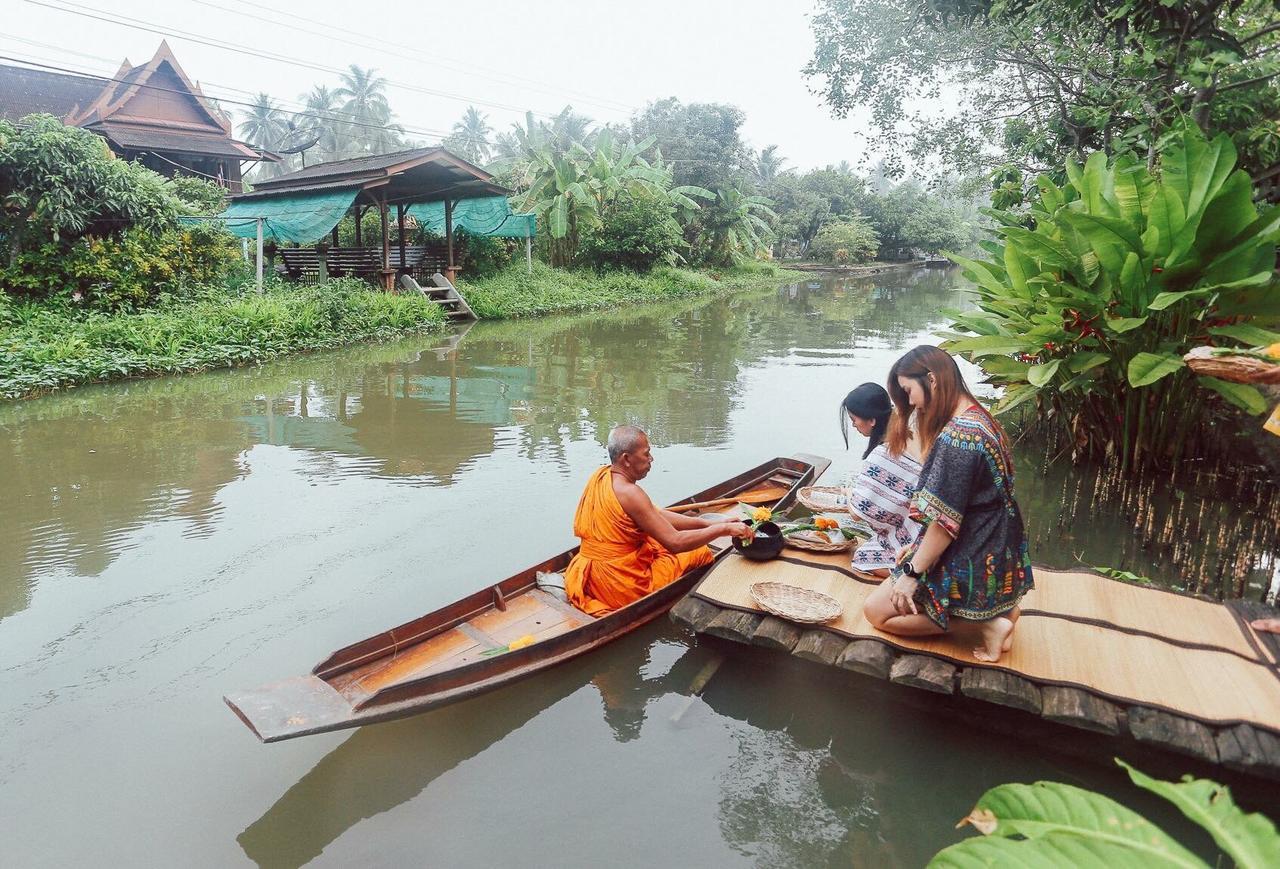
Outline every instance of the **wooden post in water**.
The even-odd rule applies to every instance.
[[[264,218],[258,217],[256,220],[256,248],[257,252],[256,267],[256,290],[260,295],[263,291],[263,269],[264,247]]]
[[[390,268],[389,256],[390,252],[389,237],[388,205],[385,190],[381,195],[379,202],[379,208],[381,228],[382,250],[382,257],[381,278],[383,289],[390,292],[394,289],[394,273]]]
[[[445,224],[447,256],[445,277],[452,283],[456,277],[456,270],[454,258],[453,233],[453,225],[452,218],[454,201],[445,199]]]

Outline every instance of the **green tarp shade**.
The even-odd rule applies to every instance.
[[[327,236],[351,207],[357,194],[357,187],[344,189],[292,194],[234,202],[219,216],[219,221],[235,236],[255,240],[257,230],[256,219],[264,217],[263,240],[304,244],[315,242]],[[197,221],[182,219],[190,224]]]
[[[461,200],[455,203],[452,214],[453,227],[477,235],[524,238],[530,238],[535,235],[536,215],[514,213],[505,195]],[[445,208],[442,202],[420,203],[409,206],[407,213],[412,216],[427,229],[438,235],[445,235]]]

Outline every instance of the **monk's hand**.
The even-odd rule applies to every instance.
[[[741,521],[731,520],[725,524],[724,533],[733,538],[743,538],[750,540],[754,535],[754,530]]]
[[[890,601],[895,611],[899,615],[918,614],[918,610],[914,600],[914,596],[918,587],[918,581],[904,574],[900,574],[889,581],[893,583],[890,592]]]

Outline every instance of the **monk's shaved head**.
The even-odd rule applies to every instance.
[[[613,428],[609,434],[607,444],[608,455],[611,463],[617,463],[624,454],[635,452],[647,438],[647,434],[641,428],[631,425],[621,425]]]

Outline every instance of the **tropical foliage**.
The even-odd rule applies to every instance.
[[[880,244],[878,235],[865,218],[858,215],[825,225],[818,233],[809,251],[811,257],[820,261],[839,264],[865,262],[875,258]]]
[[[987,791],[962,823],[967,823],[983,834],[944,849],[930,861],[929,867],[1032,866],[1184,867],[1188,869],[1206,869],[1210,865],[1142,815],[1105,796],[1070,785],[1053,782],[1037,782],[1033,784],[1005,784]],[[1228,788],[1214,781],[1186,776],[1178,783],[1156,780],[1118,760],[1134,784],[1169,801],[1186,817],[1209,834],[1222,853],[1241,869],[1260,869],[1280,865],[1280,837],[1273,822],[1261,814],[1247,814],[1235,804]]]
[[[1063,187],[1043,176],[1038,180],[1039,199],[1026,217],[999,212],[998,240],[982,244],[988,256],[980,261],[953,257],[976,284],[978,311],[952,312],[955,330],[944,345],[978,363],[1004,391],[997,413],[1032,403],[1038,407],[1035,419],[1066,434],[1078,454],[1118,453],[1126,465],[1151,465],[1206,451],[1212,441],[1214,407],[1225,402],[1258,414],[1266,404],[1255,388],[1192,374],[1181,357],[1193,347],[1209,343],[1269,344],[1280,338],[1270,330],[1280,319],[1280,295],[1273,274],[1280,231],[1280,208],[1256,209],[1249,175],[1236,167],[1237,154],[1225,133],[1208,140],[1189,124],[1165,148],[1154,171],[1127,155],[1110,160],[1098,151],[1081,166],[1068,159]]]
[[[650,195],[632,196],[628,194],[618,198],[598,225],[583,234],[580,249],[584,263],[598,270],[621,267],[644,273],[659,264],[676,265],[683,242],[682,229],[676,218],[675,208],[666,197]]]
[[[492,132],[487,122],[487,117],[481,113],[473,106],[468,107],[462,119],[454,124],[451,135],[445,138],[442,143],[446,148],[473,163],[482,164],[488,161],[492,151],[488,136]]]
[[[1189,116],[1211,135],[1223,132],[1232,138],[1244,168],[1257,182],[1280,177],[1280,138],[1273,121],[1280,104],[1276,50],[1280,45],[1280,13],[1270,0],[1129,0],[1120,4],[1089,0],[822,0],[812,22],[817,47],[806,69],[837,116],[859,107],[869,107],[875,139],[899,171],[905,160],[937,159],[964,174],[990,172],[1006,206],[1015,204],[1037,174],[1062,167],[1066,157],[1098,151],[1150,161],[1164,136]]]

